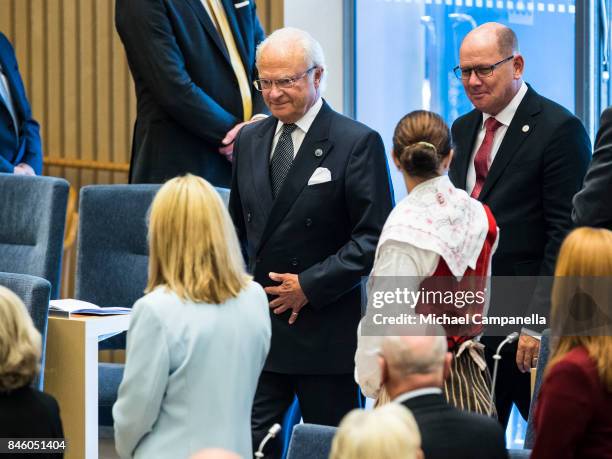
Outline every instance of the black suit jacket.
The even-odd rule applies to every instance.
[[[442,395],[431,394],[416,397],[402,402],[413,414],[420,430],[422,447],[426,459],[500,459],[508,457],[505,447],[504,433],[500,425],[496,420],[470,412],[458,410],[447,403]]]
[[[612,206],[609,201],[612,193],[612,107],[608,107],[601,115],[600,125],[596,138],[593,157],[585,178],[583,189],[574,197],[572,218],[576,226],[583,226],[600,227],[612,229]]]
[[[0,393],[0,438],[64,438],[58,404],[52,396],[26,386],[8,393]],[[61,458],[64,454],[19,454],[14,457],[27,458]]]
[[[29,164],[38,176],[42,171],[42,149],[38,123],[33,119],[30,105],[28,101],[13,48],[11,44],[4,34],[0,33],[0,67],[6,78],[13,103],[18,125],[15,130],[13,118],[4,102],[0,96],[0,173],[12,173],[16,165],[23,163]]]
[[[231,176],[231,164],[217,152],[224,136],[233,126],[242,121],[243,113],[241,96],[225,45],[200,0],[116,0],[116,27],[124,45],[135,84],[137,100],[137,116],[134,132],[130,173],[131,182],[160,183],[177,175],[189,172],[202,176],[215,185],[229,187]],[[222,0],[249,81],[256,79],[255,58],[255,47],[265,37],[256,13],[254,1],[237,8],[232,0]],[[261,94],[252,88],[253,114],[267,112]]]
[[[234,171],[230,201],[230,210],[240,239],[244,246],[249,268],[257,282],[265,286],[275,285],[268,277],[269,272],[298,274],[301,286],[309,302],[301,311],[295,324],[288,325],[289,311],[279,315],[272,314],[272,343],[265,370],[290,374],[339,374],[353,372],[356,346],[356,331],[360,316],[360,280],[370,272],[379,235],[392,206],[392,199],[384,146],[379,135],[369,128],[335,112],[324,102],[302,143],[277,199],[273,201],[269,173],[269,162],[273,137],[278,121],[272,117],[244,128],[236,139]],[[317,167],[328,168],[331,174],[331,181],[310,186],[306,184]]]
[[[591,143],[581,121],[560,105],[539,95],[530,86],[515,114],[496,155],[478,199],[490,207],[500,229],[499,244],[492,261],[492,275],[497,276],[552,276],[560,244],[572,226],[571,217],[572,197],[580,188],[589,162]],[[474,145],[482,120],[482,112],[474,110],[454,121],[452,131],[455,148],[455,156],[450,167],[449,176],[456,187],[466,189],[466,176]],[[514,310],[512,315],[524,315],[531,308],[543,309],[542,305],[530,305],[522,302],[522,309]]]

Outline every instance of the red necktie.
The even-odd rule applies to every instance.
[[[495,132],[502,124],[492,116],[485,121],[485,124],[486,133],[483,141],[476,153],[474,160],[474,165],[476,176],[476,181],[473,189],[471,195],[474,198],[478,198],[482,189],[489,170],[489,165],[493,144]]]

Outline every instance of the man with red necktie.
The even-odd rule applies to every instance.
[[[579,190],[590,159],[591,143],[579,119],[558,104],[539,95],[522,80],[525,62],[518,49],[518,41],[514,32],[501,24],[487,23],[473,30],[465,37],[460,49],[460,64],[455,71],[475,109],[454,121],[452,128],[456,156],[450,166],[449,175],[454,184],[489,206],[500,229],[499,245],[492,261],[492,275],[497,276],[549,276],[553,274],[558,248],[571,226],[572,197]],[[528,416],[530,400],[529,369],[536,364],[540,342],[524,328],[518,341],[505,347],[499,367],[495,397],[500,422],[505,426],[514,401],[524,418]],[[488,363],[492,369],[492,356],[503,337],[483,337]],[[524,316],[532,305],[526,304],[511,313],[516,316]],[[490,314],[495,314],[495,294],[493,290]]]

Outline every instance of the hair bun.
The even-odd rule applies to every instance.
[[[421,176],[427,176],[436,172],[439,167],[439,160],[436,147],[431,143],[423,141],[419,141],[404,147],[399,159],[402,165],[402,168],[412,175]]]

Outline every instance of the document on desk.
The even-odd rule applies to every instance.
[[[49,306],[49,314],[58,317],[68,317],[72,314],[96,315],[100,316],[113,315],[123,315],[131,313],[131,308],[119,307],[101,307],[89,302],[73,299],[60,299],[58,300],[51,300]]]

